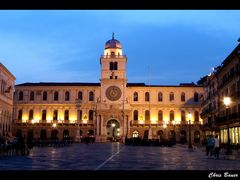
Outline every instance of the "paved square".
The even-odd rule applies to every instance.
[[[3,170],[240,170],[240,159],[230,160],[225,159],[222,151],[220,155],[220,159],[217,159],[206,157],[204,149],[196,149],[192,152],[188,150],[187,146],[178,145],[171,147],[157,147],[149,146],[151,147],[137,146],[129,146],[118,143],[92,143],[88,144],[75,144],[65,147],[34,147],[29,156],[0,157],[0,169]]]

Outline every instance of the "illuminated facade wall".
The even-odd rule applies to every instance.
[[[7,135],[11,135],[12,131],[12,122],[13,104],[13,98],[14,86],[15,78],[8,70],[4,65],[0,63],[0,106],[0,135],[4,135],[3,136]]]

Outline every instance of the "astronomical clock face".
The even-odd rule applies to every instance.
[[[106,92],[106,96],[109,100],[114,101],[116,101],[120,99],[122,93],[120,88],[116,86],[111,86],[107,88]]]

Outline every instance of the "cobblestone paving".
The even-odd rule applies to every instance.
[[[240,159],[234,159],[232,160],[223,155],[223,151],[220,155],[220,159],[216,159],[205,156],[204,149],[194,149],[193,151],[189,151],[187,147],[178,145],[171,147],[154,147],[132,146],[128,146],[117,143],[93,143],[91,144],[76,144],[66,147],[41,147],[43,148],[36,147],[32,150],[29,156],[0,157],[0,170],[240,170]]]

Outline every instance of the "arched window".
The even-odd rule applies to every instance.
[[[69,120],[69,110],[65,110],[64,115],[64,120]]]
[[[196,111],[195,110],[194,115],[195,122],[199,122],[199,113],[200,112]]]
[[[114,58],[115,54],[112,50],[111,55],[112,58],[113,56]]]
[[[54,101],[58,101],[58,98],[59,94],[56,90],[54,93]]]
[[[194,102],[198,102],[199,100],[198,93],[196,91],[194,94]]]
[[[69,132],[66,128],[63,132],[63,140],[68,140],[69,138]]]
[[[174,119],[174,111],[171,110],[170,113],[170,121],[173,121]]]
[[[53,119],[53,120],[57,120],[58,116],[58,110],[54,110]]]
[[[70,95],[69,91],[66,91],[65,94],[65,101],[69,101],[70,99]]]
[[[114,70],[118,70],[118,62],[114,62]]]
[[[93,136],[94,134],[94,130],[90,129],[89,131],[88,129],[88,136]]]
[[[174,101],[174,93],[172,91],[169,96],[169,100],[172,101]]]
[[[132,119],[137,120],[138,120],[138,111],[136,110],[134,110],[133,116],[135,117]]]
[[[29,112],[29,120],[32,120],[33,118],[34,112],[35,111],[31,110]]]
[[[134,101],[138,101],[138,93],[136,92],[134,92],[134,98],[133,99]]]
[[[34,91],[31,91],[30,94],[30,101],[33,101],[34,99]]]
[[[113,62],[110,62],[109,67],[110,70],[114,70],[114,66]]]
[[[46,114],[47,114],[46,110],[42,110],[42,120],[46,120]]]
[[[137,131],[133,131],[132,137],[134,138],[138,138],[139,136],[139,132]]]
[[[93,120],[93,110],[89,110],[89,120]]]
[[[181,94],[181,102],[185,102],[185,93],[183,91]]]
[[[47,92],[45,90],[43,93],[43,98],[42,96],[44,102],[45,101],[47,100]]]
[[[21,91],[19,92],[19,96],[18,100],[23,100],[23,91]]]
[[[150,101],[150,96],[149,92],[146,92],[145,95],[145,101]]]
[[[199,131],[195,131],[194,134],[194,143],[200,143],[200,132]]]
[[[89,101],[94,101],[94,94],[91,90],[89,93]]]
[[[79,91],[78,94],[78,100],[82,100],[82,91]]]
[[[162,121],[163,119],[163,113],[160,109],[158,112],[158,121]]]
[[[149,110],[146,110],[145,113],[145,120],[150,120],[150,114]]]
[[[19,110],[18,113],[18,120],[22,120],[22,110]]]
[[[162,102],[163,101],[163,97],[162,92],[159,92],[158,95],[158,102]]]
[[[184,122],[186,121],[186,118],[185,111],[181,111],[181,121]]]

